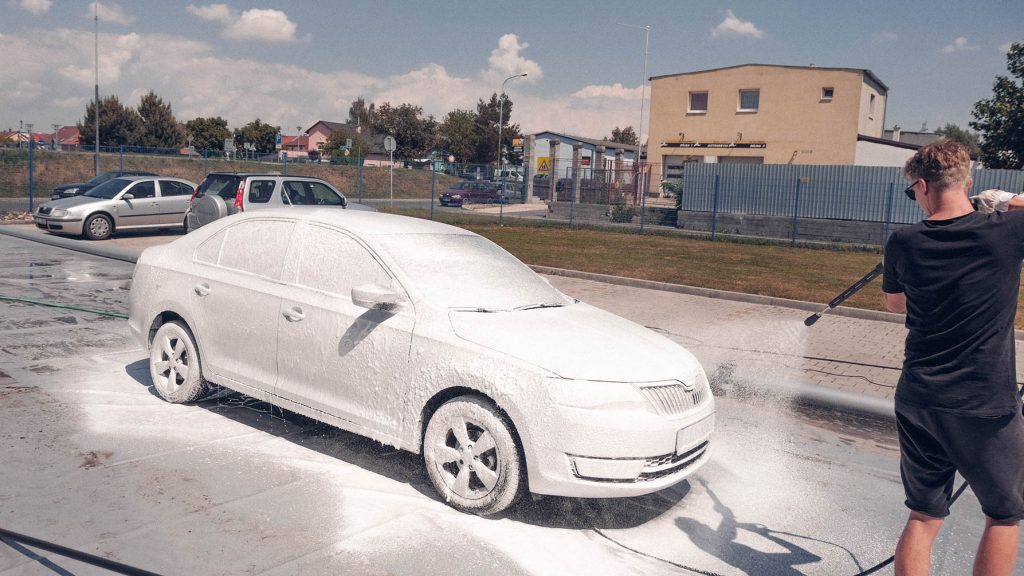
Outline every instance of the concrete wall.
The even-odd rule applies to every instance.
[[[916,151],[911,149],[902,148],[894,146],[865,141],[858,140],[856,146],[856,155],[854,164],[861,166],[894,166],[903,167],[905,163]]]

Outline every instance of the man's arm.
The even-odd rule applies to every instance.
[[[887,310],[891,312],[905,314],[907,310],[906,307],[906,298],[905,293],[887,293],[883,292],[884,304]]]
[[[996,189],[989,189],[970,199],[980,213],[1002,212],[1009,210],[1019,210],[1024,209],[1024,196]]]

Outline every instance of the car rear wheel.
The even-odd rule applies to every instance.
[[[192,333],[185,325],[177,321],[172,321],[164,324],[159,328],[151,345],[150,366],[151,379],[158,394],[167,401],[173,403],[187,403],[195,401],[207,392],[208,384],[202,376],[199,358]]]
[[[83,232],[86,237],[91,240],[104,240],[110,237],[113,231],[113,225],[111,220],[108,216],[100,214],[96,214],[87,218],[84,223]]]
[[[512,506],[526,492],[526,476],[522,453],[512,433],[512,425],[491,401],[479,396],[464,396],[450,400],[441,406],[431,417],[425,433],[423,450],[425,467],[432,484],[449,505],[463,512],[481,515],[497,514]]]

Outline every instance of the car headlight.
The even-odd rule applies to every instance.
[[[545,381],[556,404],[563,406],[595,410],[638,411],[653,411],[653,408],[636,387],[631,384],[618,382],[607,382],[546,378]]]
[[[451,198],[456,199],[461,199],[461,195],[457,194],[455,194],[451,196]]]
[[[64,209],[54,209],[53,211],[52,209],[50,216],[56,218],[64,217],[68,214],[68,210]]]

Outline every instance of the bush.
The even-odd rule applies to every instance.
[[[634,206],[623,203],[617,203],[612,207],[611,214],[611,221],[619,223],[630,223],[637,213],[637,210]]]

